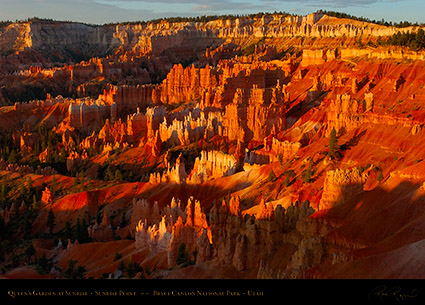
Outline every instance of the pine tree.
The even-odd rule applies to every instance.
[[[28,262],[30,262],[32,257],[36,254],[36,251],[34,247],[31,242],[31,244],[25,249],[25,255],[27,259]]]
[[[47,274],[49,273],[52,266],[52,264],[46,257],[44,253],[41,258],[37,261],[36,269],[39,274]]]
[[[24,236],[26,237],[30,235],[31,233],[32,228],[31,213],[26,212],[23,217],[23,230],[25,235]]]
[[[2,207],[4,208],[4,205],[5,207],[7,196],[6,198],[7,189],[6,182],[5,184],[4,180],[0,186],[0,202]]]
[[[84,186],[85,180],[84,173],[85,172],[81,171],[79,181],[80,179],[80,183],[83,187]]]
[[[68,261],[68,265],[67,268],[64,273],[65,278],[72,279],[83,279],[85,276],[86,270],[84,266],[78,265],[77,266],[77,261],[72,259]]]
[[[377,177],[377,181],[380,182],[382,181],[384,177],[383,176],[382,170],[381,172],[380,170]]]
[[[74,227],[74,233],[73,231],[74,235],[73,233],[74,240],[79,240],[79,238],[81,234],[81,225],[80,218],[77,218],[77,219],[76,223]]]
[[[52,209],[50,209],[47,217],[47,225],[49,229],[51,235],[53,233],[53,229],[55,225],[55,217],[53,212]]]
[[[28,189],[30,192],[33,187],[33,181],[31,177],[28,177],[27,179]]]
[[[26,192],[25,183],[24,185],[24,180],[21,180],[19,187],[19,191],[20,197],[24,197],[24,196]]]
[[[275,181],[276,180],[276,176],[273,170],[272,169],[269,173],[268,177],[268,181],[271,182]]]
[[[190,263],[189,255],[186,249],[186,245],[183,241],[183,243],[181,243],[178,249],[178,251],[176,261],[177,265],[182,265],[180,264],[186,265]]]
[[[32,204],[31,208],[32,210],[36,210],[38,207],[38,202],[35,194],[34,193],[32,200],[33,201]]]
[[[334,128],[331,130],[329,144],[328,146],[329,150],[329,154],[331,157],[332,158],[336,158],[338,153],[339,148],[338,141],[335,128]]]
[[[281,166],[283,163],[283,155],[281,152],[278,156],[278,160]]]
[[[310,183],[312,179],[312,174],[313,176],[312,171],[310,165],[307,169],[302,172],[302,178],[305,183]]]
[[[50,187],[52,195],[55,196],[55,194],[57,187],[57,183],[55,175],[53,174],[51,182],[51,186]]]
[[[10,164],[16,164],[18,159],[17,159],[18,157],[16,152],[13,148],[8,158],[7,162]]]
[[[290,179],[287,175],[284,180],[284,183],[285,187],[288,187],[290,183]]]
[[[114,179],[116,181],[121,181],[123,180],[123,176],[120,170],[118,168],[115,172]]]
[[[81,221],[80,218],[77,219],[76,224],[74,228],[74,238],[80,242],[78,243],[85,243],[90,241],[90,238],[88,234],[88,229],[87,231],[88,225],[86,219],[83,217]]]
[[[82,218],[81,227],[81,238],[78,240],[82,243],[89,242],[90,240],[90,238],[88,234],[88,225],[85,217]]]
[[[115,176],[114,178],[114,174],[111,168],[111,166],[108,166],[107,169],[106,175],[106,179],[110,181],[114,180]]]
[[[70,221],[68,221],[70,220],[66,221],[64,230],[63,237],[66,239],[72,239],[72,230]]]
[[[77,172],[75,179],[74,177],[73,181],[72,188],[75,188],[73,189],[77,188],[79,181],[79,177]]]

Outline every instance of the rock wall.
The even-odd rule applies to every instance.
[[[331,101],[329,108],[328,117],[328,130],[329,134],[334,127],[337,133],[347,131],[357,127],[361,125],[363,116],[361,115],[364,110],[364,105],[356,100],[352,100],[350,94],[346,94],[342,95],[337,95],[336,99]]]
[[[167,253],[169,267],[176,266],[180,247],[184,242],[189,260],[200,262],[210,259],[211,253],[211,234],[205,215],[202,211],[199,201],[190,197],[183,213],[180,204],[176,204],[174,197],[171,204],[163,209],[161,220],[148,226],[148,221],[153,222],[151,217],[139,221],[135,229],[135,243],[137,248],[143,248],[148,247],[152,254],[162,251]],[[150,212],[150,206],[145,200],[133,202],[132,225],[135,219]],[[196,257],[192,256],[194,252],[199,253]]]
[[[325,58],[326,50],[323,49],[315,50],[304,49],[302,55],[302,60],[300,65],[304,67],[311,65],[320,65],[324,63],[325,62]]]
[[[277,161],[282,162],[287,160],[293,157],[298,151],[301,147],[303,145],[299,142],[280,141],[273,136],[269,136],[264,138],[264,144],[262,148],[258,149],[251,150],[247,148],[245,150],[245,155],[244,162],[251,165],[256,164],[266,164]]]
[[[180,64],[178,65],[174,65],[161,85],[161,102],[168,104],[178,104],[182,102],[195,101],[200,100],[204,89],[213,88],[218,85],[217,73],[207,65],[205,68],[198,69],[193,66],[185,68]]]
[[[258,211],[255,216],[247,216],[243,217],[240,211],[240,199],[237,197],[232,197],[229,202],[223,201],[221,205],[216,204],[211,210],[210,215],[211,231],[214,250],[213,259],[217,264],[230,264],[240,271],[257,269],[261,260],[271,256],[273,252],[281,246],[283,241],[286,240],[285,236],[294,230],[298,221],[309,215],[314,211],[306,204],[299,206],[291,206],[286,210],[279,205],[275,210],[271,204],[267,204],[262,200],[259,205]],[[295,246],[298,246],[299,242],[294,240]]]
[[[377,113],[374,111],[374,107],[375,102],[373,93],[365,93],[363,101],[353,100],[349,94],[337,95],[335,99],[331,100],[327,114],[327,126],[326,133],[328,136],[333,128],[340,134],[367,124],[374,125],[383,125],[405,127],[413,130],[417,124],[421,125],[418,121],[403,117],[394,116],[387,113]]]
[[[201,151],[201,156],[196,158],[193,170],[190,174],[188,180],[191,183],[202,183],[208,180],[220,177],[233,175],[236,172],[237,162],[236,158],[232,155],[226,154],[220,151]]]
[[[319,205],[319,209],[328,209],[338,205],[343,204],[348,200],[359,193],[363,191],[363,187],[368,177],[366,173],[361,173],[358,168],[354,168],[350,169],[341,169],[331,170],[326,172],[325,181],[323,187],[323,193]]]
[[[299,36],[320,38],[331,37],[387,36],[394,34],[398,31],[412,31],[413,27],[403,28],[387,27],[369,23],[331,17],[316,12],[307,16],[289,16],[274,14],[251,18],[247,17],[225,20],[220,19],[207,22],[176,22],[172,23],[165,21],[155,23],[125,24],[94,26],[71,22],[40,21],[13,23],[0,30],[0,52],[8,52],[30,50],[35,50],[44,54],[55,54],[58,60],[67,61],[70,57],[74,59],[83,57],[89,58],[116,51],[130,51],[136,54],[151,54],[158,55],[170,48],[174,48],[178,56],[192,56],[207,49],[214,43],[233,38],[245,40],[267,36],[274,39]],[[57,49],[57,53],[52,53],[53,48]]]
[[[183,161],[183,158],[181,154],[180,154],[178,158],[176,160],[175,166],[173,167],[168,167],[162,174],[160,173],[151,173],[149,178],[149,182],[153,184],[164,183],[171,183],[184,184],[186,183],[187,175]]]
[[[103,94],[99,95],[99,100],[101,100],[104,104],[109,105],[116,104],[117,110],[117,114],[120,116],[131,114],[136,112],[138,108],[149,106],[153,104],[153,94],[158,85],[148,84],[149,85],[125,86],[110,86],[104,90]]]
[[[342,48],[338,51],[340,52],[341,59],[349,59],[355,57],[363,57],[379,59],[393,59],[400,60],[404,59],[411,60],[425,60],[425,55],[423,51],[418,52],[406,50],[399,48],[395,48],[390,50],[376,49],[368,49],[346,48]],[[409,30],[405,29],[399,29],[401,32]]]
[[[223,135],[228,137],[231,140],[236,140],[243,142],[252,140],[257,141],[261,141],[273,131],[277,132],[284,129],[286,125],[286,108],[284,100],[284,96],[280,87],[272,88],[259,88],[255,86],[251,89],[237,89],[233,99],[232,103],[226,106],[223,124]]]
[[[24,132],[20,137],[20,147],[21,151],[32,152],[36,145],[40,140],[40,136],[37,134],[26,132]]]
[[[300,205],[291,206],[286,210],[279,205],[275,210],[271,204],[261,201],[256,216],[242,216],[239,197],[231,197],[228,202],[224,200],[221,204],[215,204],[210,212],[208,222],[205,214],[202,210],[200,202],[190,197],[184,211],[174,198],[171,205],[164,208],[162,212],[152,210],[152,206],[144,200],[133,202],[132,225],[138,217],[151,213],[152,217],[145,220],[140,219],[135,226],[136,247],[141,248],[148,247],[153,254],[163,251],[167,253],[169,267],[176,266],[179,248],[184,243],[190,260],[197,263],[208,261],[218,265],[224,264],[233,265],[238,271],[251,270],[257,270],[260,261],[268,257],[285,242],[291,240],[290,236],[295,229],[298,223],[314,212],[307,203]],[[308,241],[301,242],[304,239],[296,239],[291,241],[300,253]],[[296,254],[292,264],[296,269],[301,262],[304,267],[316,264],[316,260],[307,263],[296,261],[300,254]],[[159,221],[151,221],[159,216]],[[196,260],[192,253],[197,253]]]
[[[79,128],[86,129],[90,126],[94,125],[99,126],[102,120],[110,119],[115,120],[116,118],[113,112],[114,107],[111,105],[107,105],[103,103],[99,100],[94,100],[89,98],[80,99],[72,100],[70,104],[68,109],[69,119],[69,125],[74,128]]]

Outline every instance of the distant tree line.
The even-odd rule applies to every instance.
[[[274,11],[273,13],[267,12],[261,12],[250,14],[234,14],[212,15],[206,15],[191,17],[178,16],[176,17],[166,17],[154,19],[146,21],[142,20],[140,21],[118,22],[106,23],[103,25],[120,25],[143,24],[157,24],[165,21],[170,23],[183,22],[200,22],[205,23],[211,21],[223,19],[224,20],[234,20],[238,18],[244,18],[242,17],[253,18],[260,18],[266,15],[271,14],[275,14],[287,16],[295,15],[296,14],[291,14],[287,12],[279,11],[280,12]],[[43,19],[37,19],[40,20],[45,20]]]
[[[402,33],[399,31],[393,35],[389,37],[385,43],[389,45],[402,46],[409,47],[411,50],[416,51],[420,50],[424,48],[425,48],[425,31],[422,29],[420,29],[416,32],[406,32]]]
[[[149,21],[149,23],[158,23],[162,21],[175,22],[206,22],[223,19],[224,20],[234,20],[238,18],[244,18],[242,17],[253,18],[261,18],[265,15],[271,14],[275,14],[287,16],[292,15],[288,13],[280,11],[280,12],[275,11],[274,13],[261,12],[250,14],[233,14],[215,15],[211,15],[205,16],[207,15],[192,17],[172,17],[156,19]]]
[[[0,28],[2,28],[6,27],[14,22],[11,21],[9,20],[6,21],[0,21]]]
[[[181,16],[173,17],[166,17],[154,19],[146,21],[140,21],[118,22],[106,23],[103,25],[119,25],[142,24],[146,24],[151,23],[156,24],[165,21],[172,23],[177,22],[207,22],[221,19],[232,20],[243,17],[256,18],[260,18],[268,14],[277,14],[287,16],[293,16],[297,15],[286,12],[278,11],[274,11],[273,13],[267,12],[261,12],[250,14],[234,14],[212,15],[207,15],[191,17],[185,17]],[[423,23],[419,24],[418,22],[413,23],[408,21],[400,21],[399,23],[390,21],[385,21],[384,19],[378,20],[372,20],[368,18],[354,16],[346,13],[333,11],[328,11],[320,9],[316,13],[322,13],[333,17],[349,19],[377,24],[379,25],[392,26],[400,28],[412,26],[420,26],[424,25]],[[71,22],[74,21],[58,21],[53,19],[47,18],[32,17],[25,20],[16,20],[15,23],[20,23],[29,22],[33,23],[42,22],[46,23]],[[12,23],[9,19],[5,21],[0,21],[0,28],[6,27]],[[77,22],[88,26],[97,27],[102,25]]]
[[[390,22],[383,20],[385,19],[377,20],[372,20],[368,18],[354,16],[346,13],[340,12],[322,10],[318,10],[317,13],[322,13],[332,17],[348,19],[364,22],[372,23],[380,25],[388,26],[392,26],[400,28],[412,26],[421,26],[425,24],[420,24],[417,22],[413,23],[408,21],[400,21],[399,23],[390,21]]]
[[[181,16],[173,17],[166,17],[154,19],[146,21],[142,20],[136,21],[121,22],[117,22],[105,23],[104,25],[117,25],[146,24],[151,24],[149,23],[157,24],[166,21],[170,23],[183,22],[200,22],[205,23],[211,21],[223,19],[224,20],[234,20],[238,18],[246,17],[251,18],[260,18],[268,14],[277,14],[286,16],[295,15],[286,12],[278,11],[280,12],[274,11],[273,13],[265,12],[261,12],[250,14],[234,14],[212,15],[205,15],[193,17],[185,17]],[[42,22],[45,23],[60,23],[65,22],[69,23],[74,22],[68,20],[64,21],[60,21],[48,18],[33,17],[23,20],[15,20],[15,23],[27,23],[25,22],[38,23]],[[0,28],[6,27],[14,22],[7,19],[7,21],[0,21]],[[76,22],[78,23],[94,27],[102,26],[102,25],[92,24],[81,22]]]
[[[20,20],[16,19],[14,22],[10,20],[2,21],[0,21],[0,28],[4,28],[13,23],[28,23],[26,22],[33,23],[72,23],[75,21],[67,20],[63,21],[51,19],[52,18],[29,17],[31,18],[29,18]],[[92,24],[81,22],[76,22],[78,23],[94,27],[100,26],[101,25]]]

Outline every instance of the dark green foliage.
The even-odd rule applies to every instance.
[[[113,179],[114,181],[115,176],[112,170],[111,166],[108,166],[106,172],[106,180],[112,181]]]
[[[287,170],[283,173],[286,177],[285,176],[284,183],[285,187],[287,187],[292,184],[293,180],[294,176],[295,178],[295,174],[294,170],[290,169],[292,170]]]
[[[116,253],[115,256],[114,261],[116,261],[120,259],[121,259],[122,256],[121,253]]]
[[[377,177],[377,181],[380,182],[382,181],[384,177],[383,176],[382,170],[381,172],[380,170]]]
[[[260,18],[266,14],[268,14],[264,12],[255,13],[244,15],[237,14],[237,15],[226,14],[228,15],[213,15],[205,16],[207,15],[192,17],[183,17],[179,16],[175,17],[166,17],[152,20],[148,21],[138,21],[132,22],[118,23],[119,24],[143,24],[152,23],[156,24],[165,21],[172,23],[177,22],[200,22],[204,23],[207,22],[221,19],[226,20],[233,20],[241,17]],[[286,16],[290,16],[291,14],[284,12],[276,12],[276,11],[272,14],[277,14]],[[113,23],[111,24],[116,25],[117,23]]]
[[[333,159],[334,159],[338,156],[338,152],[339,148],[338,141],[335,128],[334,127],[331,131],[330,136],[328,148],[329,150],[329,156]]]
[[[46,258],[45,254],[43,254],[41,258],[37,261],[36,266],[36,271],[40,274],[48,274],[53,266],[52,262]]]
[[[181,243],[178,249],[178,251],[176,261],[177,265],[181,265],[184,267],[188,266],[188,265],[192,264],[191,260],[190,260],[188,251],[187,250],[185,242]]]
[[[386,43],[390,45],[401,46],[409,47],[411,50],[416,51],[425,48],[425,33],[423,29],[419,29],[416,33],[406,32],[402,33],[399,31],[393,35],[389,37]]]
[[[53,234],[53,229],[55,225],[55,217],[53,212],[51,208],[48,213],[47,220],[47,226],[49,229],[50,234]]]
[[[121,181],[123,180],[123,176],[120,170],[118,169],[116,169],[114,176],[114,180],[117,181]]]
[[[401,21],[398,23],[388,22],[383,19],[379,20],[372,20],[368,18],[354,16],[346,13],[340,12],[321,10],[321,9],[316,12],[318,13],[322,13],[332,17],[348,19],[365,22],[377,24],[387,26],[392,26],[401,28],[406,27],[412,26],[416,26],[420,25],[416,22],[417,23],[413,23],[406,21]]]
[[[370,168],[371,165],[369,163],[364,166],[360,166],[359,169],[360,173],[363,173],[366,169]]]
[[[118,265],[117,270],[121,270],[124,275],[125,268],[125,265],[123,260],[121,260]]]
[[[53,175],[52,178],[50,186],[50,190],[53,196],[55,196],[55,195],[57,188],[57,183],[55,175]]]
[[[64,239],[72,239],[73,237],[73,233],[70,221],[68,221],[70,220],[66,221],[65,226],[63,231],[63,235],[62,235]]]
[[[130,262],[126,268],[126,271],[129,278],[133,278],[136,274],[135,268],[136,266],[134,263]]]
[[[8,206],[8,202],[7,195],[9,191],[9,187],[7,185],[3,180],[2,183],[0,185],[0,205],[3,209],[4,208]]]
[[[290,178],[287,176],[286,176],[283,183],[284,183],[285,187],[288,187],[290,184]]]
[[[14,22],[11,21],[9,20],[6,21],[0,21],[0,28],[2,28],[6,27]]]
[[[120,222],[120,227],[125,227],[127,224],[127,222],[125,218],[125,213],[122,213],[121,219]]]
[[[64,273],[64,277],[70,279],[83,279],[85,276],[86,271],[85,267],[81,266],[82,265],[77,265],[77,261],[72,259],[68,261],[68,265],[67,268]]]
[[[25,238],[26,237],[30,236],[32,228],[32,223],[35,218],[34,215],[33,211],[26,211],[22,216],[22,222],[21,226],[23,230],[24,234]]]
[[[83,217],[81,221],[80,218],[78,218],[74,227],[73,233],[74,239],[78,240],[80,244],[82,243],[86,243],[91,241],[91,239],[88,234],[88,229],[87,231],[88,225],[86,219]]]
[[[28,262],[29,262],[34,255],[35,255],[36,251],[32,244],[32,243],[26,248],[24,253],[26,257]]]
[[[79,182],[83,187],[85,182],[84,172],[81,172],[80,175],[79,180]]]
[[[135,262],[130,261],[126,267],[122,267],[125,269],[121,271],[125,272],[127,275],[127,277],[132,278],[138,273],[141,272],[142,276],[142,278],[144,277],[143,270],[143,269],[140,265]]]
[[[278,156],[278,160],[281,166],[283,163],[283,155],[280,153]]]
[[[313,173],[312,170],[312,162],[310,162],[309,166],[302,172],[301,177],[302,175],[302,180],[306,183],[310,183],[312,180]]]
[[[103,213],[102,211],[98,210],[98,212],[96,216],[96,222],[99,226],[100,225],[102,221]]]
[[[8,163],[11,164],[16,164],[18,161],[18,154],[15,149],[12,149],[7,160]]]
[[[272,169],[269,173],[268,177],[268,181],[271,182],[275,181],[276,180],[276,176],[273,170]]]

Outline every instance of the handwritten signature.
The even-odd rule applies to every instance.
[[[369,299],[373,298],[377,298],[384,302],[384,300],[388,299],[392,299],[398,302],[404,301],[404,300],[417,297],[419,293],[417,289],[411,289],[410,291],[404,290],[400,286],[388,287],[385,285],[380,285],[372,290],[369,294]]]

